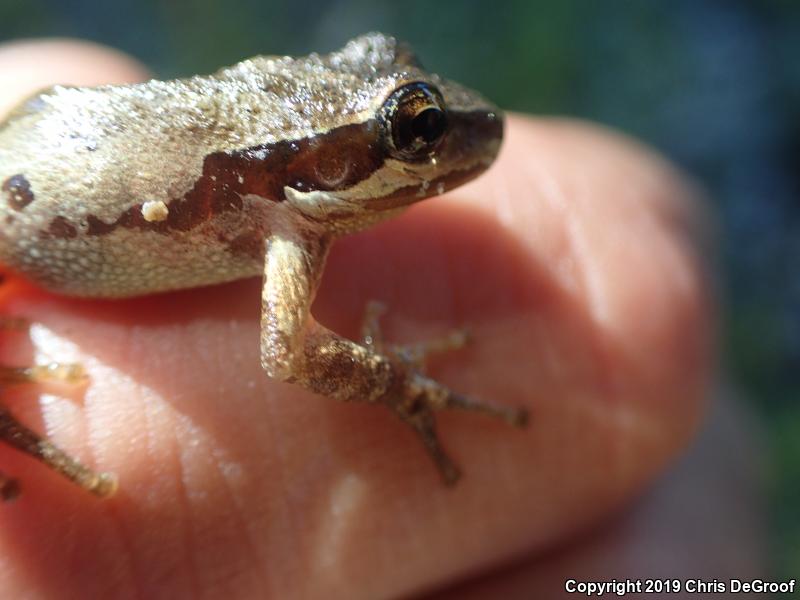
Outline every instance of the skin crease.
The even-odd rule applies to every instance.
[[[118,473],[121,488],[111,500],[98,501],[24,456],[0,445],[0,469],[21,479],[23,497],[0,508],[0,591],[14,598],[395,597],[456,586],[452,597],[484,597],[501,590],[511,598],[557,589],[574,572],[608,576],[610,556],[622,556],[622,575],[638,576],[656,544],[653,535],[672,540],[683,513],[668,498],[724,497],[753,490],[748,469],[734,478],[671,474],[626,515],[597,530],[597,524],[624,510],[690,441],[705,411],[712,370],[712,305],[696,239],[703,233],[692,190],[660,159],[630,141],[582,123],[511,117],[499,162],[484,177],[440,199],[426,201],[397,219],[336,243],[313,311],[323,324],[356,338],[362,309],[369,298],[387,303],[384,332],[388,341],[419,341],[469,323],[476,343],[431,365],[432,374],[461,392],[531,408],[532,425],[522,432],[473,414],[441,414],[442,440],[466,474],[456,489],[446,489],[412,433],[385,410],[329,400],[266,378],[258,361],[259,280],[118,302],[56,298],[11,276],[0,289],[0,314],[27,317],[31,330],[0,336],[0,362],[17,365],[46,360],[82,362],[93,379],[87,389],[4,390],[4,400],[24,422],[94,466]],[[142,79],[145,72],[128,58],[97,46],[63,40],[0,48],[3,107],[48,81],[88,84]],[[731,577],[757,571],[757,526],[729,534],[754,553],[740,552],[731,572],[729,536],[708,537],[706,578],[722,568]],[[707,448],[746,448],[749,434],[739,417],[722,407],[728,427],[709,429],[717,437],[695,449],[713,472],[728,456]],[[685,538],[721,530],[727,518],[746,524],[748,516],[713,509]],[[677,577],[693,566],[689,560],[668,570]],[[8,81],[9,66],[31,75]]]

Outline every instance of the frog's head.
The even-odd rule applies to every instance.
[[[307,57],[318,73],[321,67],[330,83],[325,93],[340,110],[329,130],[316,134],[313,147],[316,181],[305,178],[301,187],[286,186],[286,198],[308,216],[328,220],[391,211],[422,199],[440,194],[476,177],[489,167],[497,155],[503,136],[503,116],[497,108],[474,91],[425,71],[407,46],[381,34],[368,34],[352,41],[340,51],[323,57]]]

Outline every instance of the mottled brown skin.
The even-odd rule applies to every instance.
[[[79,296],[123,297],[216,283],[263,273],[261,362],[268,375],[336,399],[384,404],[417,431],[448,485],[456,481],[460,473],[438,443],[432,411],[451,407],[482,411],[519,425],[527,418],[522,410],[496,407],[460,396],[422,374],[423,353],[383,346],[374,312],[365,324],[362,343],[344,339],[315,321],[310,311],[330,246],[336,238],[393,216],[406,205],[455,187],[483,172],[496,157],[502,136],[502,119],[496,108],[475,93],[421,70],[408,48],[379,33],[355,39],[339,52],[296,59],[256,57],[207,77],[100,88],[53,88],[21,105],[0,127],[0,260],[52,291]],[[96,495],[109,495],[116,485],[111,475],[93,473],[16,421],[5,409],[0,411],[0,439],[36,457]],[[0,385],[45,379],[81,379],[72,367],[0,369]],[[455,336],[429,347],[438,351],[462,345],[464,337]]]

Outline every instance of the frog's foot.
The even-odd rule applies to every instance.
[[[388,391],[381,400],[395,411],[397,415],[417,432],[447,485],[454,485],[460,476],[460,471],[443,449],[436,433],[434,411],[453,408],[479,412],[501,419],[514,426],[523,427],[528,423],[528,412],[525,408],[498,406],[459,394],[424,375],[425,360],[427,356],[461,348],[470,340],[465,330],[456,330],[441,338],[422,343],[405,346],[392,346],[384,344],[379,325],[379,317],[386,310],[380,303],[370,302],[367,307],[362,327],[363,344],[375,352],[387,356],[393,361],[397,375],[397,385]]]
[[[108,473],[99,473],[92,470],[60,449],[51,442],[28,428],[18,421],[4,406],[0,405],[0,440],[21,451],[35,458],[76,484],[95,495],[102,497],[110,496],[116,489],[117,485],[115,475]],[[6,500],[10,489],[13,494],[16,482],[2,475],[0,479],[0,497]]]
[[[54,470],[93,494],[103,497],[111,495],[116,490],[116,478],[112,474],[95,472],[67,454],[48,440],[24,426],[10,413],[6,407],[0,404],[0,440],[21,451],[39,460]],[[28,367],[11,367],[0,364],[0,389],[10,385],[52,382],[62,382],[69,385],[80,385],[87,382],[88,378],[82,366],[77,364],[50,363]],[[19,494],[19,486],[16,481],[0,473],[0,500],[11,500]],[[19,328],[25,327],[25,322],[17,319],[3,318],[0,322],[0,329]]]

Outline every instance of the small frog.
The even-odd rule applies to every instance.
[[[477,410],[521,426],[527,421],[525,409],[495,406],[462,396],[423,374],[425,354],[459,347],[466,339],[462,333],[411,347],[391,347],[381,342],[376,305],[367,308],[361,344],[341,337],[316,321],[309,313],[331,245],[337,238],[391,217],[419,200],[442,193],[476,177],[493,163],[503,138],[503,119],[497,108],[472,91],[424,70],[408,47],[388,36],[373,32],[353,40],[338,52],[301,58],[257,56],[208,76],[128,85],[87,88],[56,86],[20,104],[0,126],[0,261],[45,288],[61,294],[106,298],[138,296],[262,275],[261,364],[269,376],[338,400],[367,402],[388,407],[417,432],[447,485],[457,482],[459,470],[441,447],[435,429],[434,411],[447,408]],[[0,439],[35,457],[94,494],[105,497],[115,490],[114,475],[94,472],[21,424],[0,404]],[[57,364],[27,368],[0,367],[0,385],[54,378],[76,382],[85,377],[78,366]],[[9,495],[17,493],[15,481],[0,475]]]

